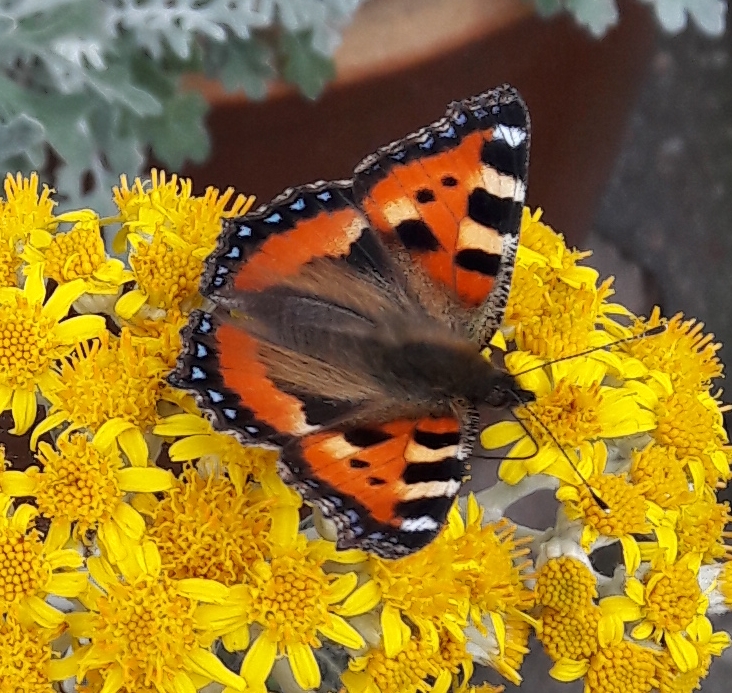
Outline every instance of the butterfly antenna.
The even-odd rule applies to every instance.
[[[604,502],[590,486],[588,482],[582,475],[577,467],[551,431],[543,421],[533,412],[528,408],[523,409],[547,434],[555,444],[575,472],[590,495],[600,508],[605,511],[609,511],[609,506]],[[524,404],[515,392],[509,391],[516,401],[519,406]],[[519,418],[515,417],[521,424],[524,429],[536,444],[535,440],[528,431],[525,425],[521,422]]]
[[[659,325],[648,329],[636,335],[619,339],[608,344],[593,347],[578,353],[558,358],[543,364],[536,365],[518,373],[513,374],[515,377],[564,361],[581,357],[616,345],[633,341],[643,338],[655,336],[663,333],[667,329],[666,325]]]

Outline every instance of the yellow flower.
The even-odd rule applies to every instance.
[[[296,682],[303,690],[318,689],[322,680],[313,649],[321,647],[320,635],[349,649],[361,649],[365,644],[361,635],[338,613],[337,605],[353,593],[358,577],[352,572],[340,574],[326,573],[322,567],[326,560],[344,561],[361,552],[345,552],[340,557],[328,541],[309,542],[298,531],[298,512],[296,506],[285,504],[274,514],[271,531],[272,555],[270,561],[259,561],[253,564],[250,584],[232,587],[230,597],[217,606],[202,607],[201,613],[216,635],[223,635],[223,643],[229,651],[246,649],[249,644],[249,625],[256,624],[260,633],[248,649],[240,672],[249,687],[261,692],[278,656],[287,658]]]
[[[545,651],[554,662],[561,662],[567,660],[577,663],[586,662],[589,666],[589,658],[599,650],[599,627],[602,614],[601,609],[591,603],[573,611],[561,612],[551,608],[543,608],[541,614],[541,626],[537,637],[544,647]]]
[[[724,530],[732,520],[727,503],[718,503],[710,499],[698,499],[692,503],[682,506],[675,529],[678,536],[679,554],[694,553],[700,554],[703,563],[712,563],[716,560],[730,556],[731,549],[724,541],[732,537],[732,533]]]
[[[197,293],[204,260],[213,250],[221,230],[221,219],[244,215],[253,203],[253,199],[240,195],[232,201],[233,189],[229,189],[221,195],[213,188],[208,188],[203,197],[192,197],[190,180],[179,181],[175,175],[166,183],[165,174],[153,171],[150,190],[137,178],[132,190],[128,188],[126,178],[122,178],[120,188],[115,188],[114,194],[123,226],[115,242],[116,251],[121,252],[125,239],[132,247],[129,260],[137,285],[117,302],[116,311],[122,318],[129,319],[146,306],[150,309],[188,311],[200,301]]]
[[[440,632],[438,645],[416,634],[407,640],[403,652],[390,656],[382,643],[350,661],[348,670],[342,674],[341,679],[348,693],[447,693],[458,676],[466,682],[470,679],[473,670],[472,661],[465,648],[465,643],[455,639],[447,630]]]
[[[535,580],[535,594],[537,604],[560,613],[574,613],[579,612],[592,606],[597,598],[596,577],[584,562],[570,556],[562,556],[555,558],[550,558],[537,570]]]
[[[694,498],[694,493],[689,490],[689,480],[685,471],[685,464],[675,448],[661,445],[652,441],[641,450],[633,450],[631,454],[631,464],[629,472],[630,479],[635,485],[643,488],[645,497],[663,508],[678,508],[681,504],[691,502]]]
[[[527,545],[531,542],[531,537],[515,538],[516,527],[504,518],[494,522],[483,524],[484,511],[479,505],[474,495],[469,494],[464,521],[456,503],[451,509],[443,538],[452,546],[454,553],[452,561],[455,567],[454,579],[468,587],[471,615],[474,624],[480,625],[484,614],[489,614],[494,623],[504,620],[506,614],[527,613],[533,604],[533,596],[526,586],[527,570],[531,568],[531,561],[526,558],[529,552]],[[497,631],[503,627],[498,622]]]
[[[57,628],[64,620],[63,614],[45,602],[46,595],[52,595],[70,598],[76,597],[86,588],[87,582],[86,574],[78,571],[82,564],[82,556],[76,550],[64,548],[70,539],[70,525],[62,521],[52,522],[44,540],[31,524],[38,514],[38,510],[24,503],[12,511],[12,501],[9,497],[0,495],[0,555],[4,557],[0,564],[0,615],[14,610],[24,625],[34,623],[46,628]]]
[[[714,335],[702,333],[704,325],[693,319],[685,320],[680,312],[668,320],[661,318],[659,308],[655,307],[647,320],[637,319],[631,331],[636,334],[648,329],[661,325],[667,326],[665,332],[650,339],[639,339],[624,343],[621,348],[626,352],[638,359],[650,370],[659,371],[668,375],[675,389],[697,392],[708,389],[712,380],[722,375],[722,366],[716,352],[723,346],[714,342]]]
[[[151,542],[147,541],[137,547],[133,554],[119,565],[122,575],[118,576],[107,561],[98,557],[87,558],[87,567],[96,585],[84,598],[88,611],[68,614],[67,619],[73,637],[88,639],[89,643],[75,649],[70,659],[78,668],[77,677],[84,677],[89,671],[104,679],[104,691],[116,691],[125,686],[129,691],[152,690],[168,693],[197,690],[204,683],[215,681],[238,691],[245,690],[245,681],[227,669],[207,647],[211,639],[199,614],[204,604],[223,603],[230,591],[218,582],[198,578],[174,580],[161,573],[160,554]]]
[[[708,607],[708,598],[702,594],[698,581],[699,557],[692,554],[686,554],[673,563],[668,562],[662,553],[652,563],[652,568],[643,577],[642,581],[634,577],[629,577],[626,582],[626,595],[641,607],[642,621],[632,631],[633,637],[640,640],[651,638],[657,642],[663,640],[679,670],[685,672],[699,665],[698,652],[685,634],[690,627],[697,627]]]
[[[46,396],[52,404],[47,416],[34,430],[30,445],[34,446],[39,436],[67,422],[73,428],[86,427],[96,433],[105,422],[121,421],[132,425],[120,427],[117,438],[118,443],[133,465],[146,466],[149,456],[148,445],[144,437],[159,420],[157,405],[163,400],[176,402],[181,400],[181,393],[170,388],[163,380],[167,367],[156,356],[148,356],[142,346],[133,344],[130,333],[123,328],[120,338],[115,338],[105,331],[91,345],[81,344],[69,358],[64,361],[55,373],[56,388]]]
[[[123,546],[131,541],[139,541],[144,531],[144,521],[132,507],[123,501],[128,492],[159,492],[171,487],[173,478],[169,471],[152,467],[125,467],[114,440],[124,429],[132,427],[118,419],[105,423],[91,440],[86,433],[65,431],[57,439],[55,447],[41,441],[36,459],[43,467],[31,466],[23,472],[10,470],[0,473],[0,487],[10,496],[35,497],[39,511],[47,518],[57,518],[69,524],[74,523],[73,537],[88,544],[87,531],[96,530],[100,541],[115,556],[124,556]]]
[[[586,477],[594,441],[631,435],[650,430],[655,426],[655,418],[635,388],[628,386],[613,387],[602,384],[609,368],[598,361],[578,358],[537,369],[518,377],[520,386],[536,393],[536,400],[517,410],[516,414],[522,422],[503,421],[485,429],[481,435],[481,445],[490,450],[513,444],[499,470],[499,477],[508,484],[516,484],[528,474],[548,474],[571,483],[577,483],[577,475],[564,456],[578,457],[574,466]],[[522,352],[513,352],[506,355],[506,364],[510,372],[516,373],[542,363]]]
[[[107,257],[98,215],[90,210],[81,210],[56,217],[55,222],[76,222],[69,232],[53,234],[44,228],[32,232],[23,253],[23,258],[31,265],[43,261],[45,275],[60,284],[79,279],[84,281],[85,292],[91,294],[116,294],[122,284],[133,279],[132,273],[124,268],[124,264],[120,260]]]
[[[240,494],[247,479],[251,477],[256,481],[265,482],[270,486],[277,485],[279,477],[276,470],[278,451],[256,447],[242,445],[234,436],[215,431],[209,421],[200,415],[183,413],[171,415],[161,420],[154,428],[155,435],[170,437],[181,437],[170,446],[169,455],[172,462],[184,462],[199,460],[206,465],[211,464],[215,470],[219,464],[225,469]]]
[[[59,385],[53,366],[56,360],[62,358],[72,351],[74,346],[101,333],[104,328],[104,319],[100,316],[78,316],[63,320],[72,304],[84,291],[83,282],[79,281],[57,287],[51,296],[44,302],[46,291],[42,277],[43,267],[40,263],[29,274],[23,289],[11,288],[0,288],[0,413],[11,408],[15,427],[10,432],[20,435],[26,432],[35,421],[37,410],[37,391],[48,399]]]
[[[659,521],[663,516],[662,510],[645,498],[646,487],[632,484],[625,475],[605,473],[607,461],[607,449],[604,444],[595,443],[588,458],[592,461],[592,471],[587,476],[586,483],[563,484],[556,494],[557,499],[564,503],[564,510],[569,520],[581,520],[583,524],[580,544],[587,552],[600,537],[619,539],[622,544],[626,567],[632,575],[640,564],[640,550],[633,535],[650,533],[652,526],[648,518],[652,516]],[[599,504],[597,499],[591,495],[590,488],[603,503]]]
[[[728,438],[723,426],[722,413],[715,399],[707,392],[698,393],[679,390],[660,397],[656,410],[658,420],[657,427],[652,433],[653,438],[662,445],[674,447],[682,458],[688,461],[691,473],[694,478],[696,489],[700,490],[699,482],[704,483],[714,490],[719,483],[728,481],[732,476],[730,469],[730,449],[728,445]],[[703,471],[700,478],[693,467],[701,463]]]
[[[715,633],[709,620],[705,618],[699,620],[689,627],[688,632],[689,640],[698,652],[698,665],[684,672],[677,667],[672,657],[666,652],[662,653],[660,670],[661,674],[659,689],[660,693],[690,693],[700,687],[701,680],[707,676],[712,660],[712,656],[720,656],[725,649],[730,645],[730,634],[722,631]]]
[[[145,318],[140,312],[124,324],[132,335],[132,344],[136,346],[141,345],[148,356],[154,356],[160,359],[170,371],[175,368],[178,357],[182,350],[180,332],[187,322],[187,318],[180,311],[173,310],[167,312],[163,317],[155,319]]]
[[[157,546],[161,556],[162,570],[173,578],[198,577],[212,579],[228,586],[250,581],[254,565],[269,557],[271,550],[270,532],[272,523],[272,511],[279,500],[261,488],[248,484],[239,492],[224,475],[211,474],[205,479],[193,467],[187,467],[171,490],[159,502],[151,498],[146,511],[152,520],[147,535]]]
[[[521,238],[511,291],[504,321],[507,331],[515,341],[518,348],[549,359],[576,354],[591,347],[607,343],[612,339],[603,331],[597,329],[597,325],[608,321],[606,313],[628,313],[625,309],[605,302],[613,292],[610,279],[597,288],[598,272],[591,268],[575,264],[592,253],[567,250],[561,236],[539,221],[541,211],[532,214],[524,207],[521,232]]]
[[[586,675],[586,689],[595,693],[651,693],[659,684],[657,673],[658,653],[654,650],[623,640],[608,647],[600,649],[590,660]]]
[[[54,652],[52,642],[58,634],[59,629],[50,629],[24,626],[12,613],[0,617],[0,680],[3,691],[29,693],[54,693],[58,690],[52,683],[74,675],[74,671],[67,671],[62,660],[57,659],[58,653]]]

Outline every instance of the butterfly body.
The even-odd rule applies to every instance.
[[[479,406],[506,408],[532,399],[508,374],[492,366],[480,354],[500,322],[510,286],[525,188],[528,124],[524,105],[512,87],[503,87],[452,105],[443,119],[369,156],[356,168],[353,180],[317,183],[289,190],[252,214],[228,222],[204,273],[201,290],[214,307],[210,312],[195,311],[183,333],[184,352],[170,381],[191,391],[217,428],[234,433],[244,444],[276,446],[281,450],[279,468],[282,477],[337,524],[339,547],[363,547],[389,559],[410,553],[427,544],[439,531],[462,482],[477,431]]]

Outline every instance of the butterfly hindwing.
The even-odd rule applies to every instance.
[[[365,159],[357,166],[354,187],[356,198],[374,227],[381,232],[389,245],[403,247],[434,282],[451,293],[462,306],[473,313],[473,328],[477,341],[485,344],[500,323],[507,298],[517,245],[526,186],[530,122],[524,105],[514,88],[504,86],[451,105],[442,119],[382,149]]]

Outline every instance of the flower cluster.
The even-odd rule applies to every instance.
[[[492,668],[495,682],[519,683],[531,633],[535,633],[554,662],[551,675],[567,681],[583,677],[590,691],[691,692],[730,640],[712,629],[708,614],[732,608],[732,568],[725,543],[729,512],[714,494],[730,477],[730,454],[712,381],[722,373],[713,341],[695,321],[651,315],[646,321],[607,301],[613,292],[553,231],[525,211],[520,252],[504,327],[494,340],[521,386],[536,393],[536,401],[516,412],[518,420],[492,425],[481,437],[486,448],[510,447],[497,484],[454,505],[438,539],[414,555],[390,562],[356,550],[337,551],[330,524],[304,507],[298,494],[279,480],[276,451],[245,446],[204,419],[190,396],[165,382],[180,349],[179,330],[201,300],[197,290],[205,259],[215,246],[222,219],[246,214],[253,199],[211,189],[195,197],[189,181],[154,172],[150,181],[122,182],[113,192],[119,214],[105,219],[88,209],[54,216],[52,194],[35,177],[7,177],[0,209],[0,407],[8,422],[0,474],[0,675],[4,689],[34,693],[194,693],[339,690],[351,693],[490,693],[500,686],[475,683],[474,665]],[[559,506],[556,527],[539,533],[514,525],[503,514],[509,504],[539,488],[555,488]],[[592,551],[616,543],[623,558],[606,576],[593,569]],[[641,335],[662,324],[663,334]],[[117,226],[113,242],[103,239]]]

